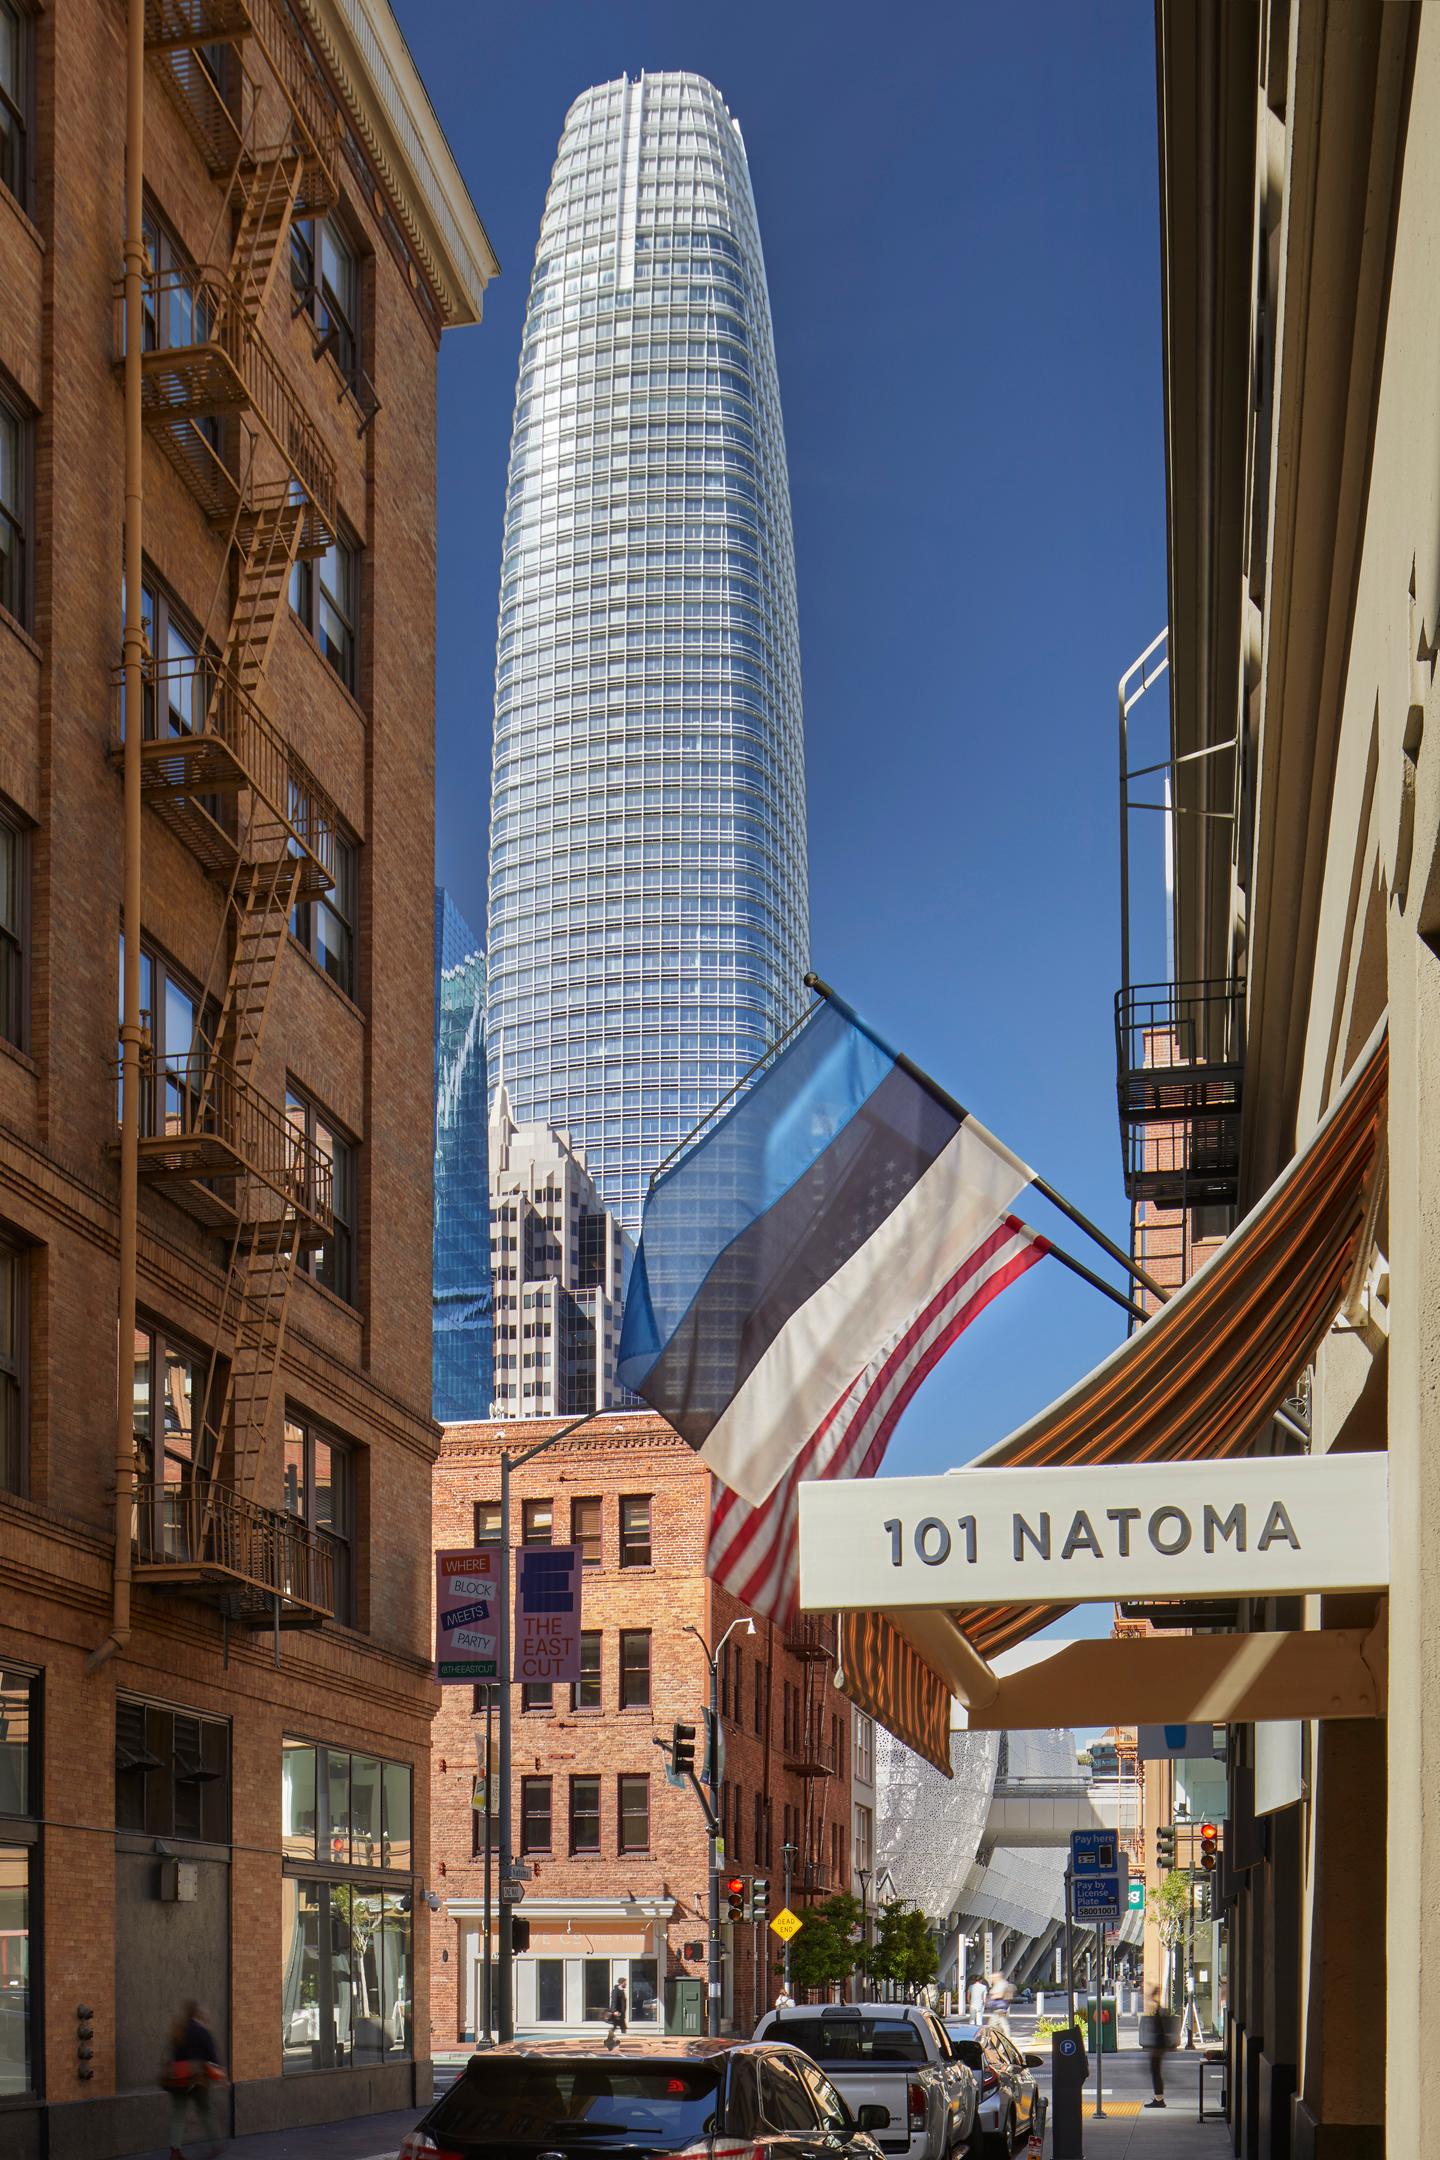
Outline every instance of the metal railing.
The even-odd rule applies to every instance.
[[[1243,986],[1231,978],[1186,983],[1138,985],[1117,995],[1115,1009],[1117,1088],[1126,1192],[1132,1200],[1179,1208],[1232,1204],[1238,1196],[1243,1095]]]
[[[285,461],[319,522],[307,535],[302,552],[324,550],[336,531],[336,474],[334,462],[279,363],[261,334],[247,321],[224,272],[206,265],[184,265],[151,274],[145,281],[144,409],[152,425],[248,408]],[[116,359],[124,355],[123,281],[116,281]]]
[[[140,1165],[171,1175],[207,1177],[244,1172],[254,1176],[328,1236],[333,1229],[333,1166],[306,1132],[266,1099],[216,1051],[203,1044],[181,1056],[162,1055],[148,1048],[140,1058]]]
[[[334,1611],[334,1554],[324,1533],[289,1515],[260,1506],[226,1487],[193,1475],[183,1484],[148,1482],[137,1485],[134,1520],[134,1546],[138,1568],[215,1574],[290,1603],[328,1614]]]
[[[145,40],[148,51],[172,54],[218,42],[230,43],[248,36],[258,43],[291,112],[303,151],[318,164],[325,183],[325,207],[337,199],[340,138],[337,116],[277,0],[145,0]],[[243,118],[237,125],[237,139],[244,131]],[[311,209],[319,205],[307,198],[304,208]]]
[[[334,884],[338,814],[330,797],[249,692],[218,660],[200,654],[176,660],[145,662],[143,733],[145,778],[148,785],[205,793],[238,782],[257,794],[328,886]],[[124,740],[124,669],[118,665],[112,675],[116,746]]]
[[[837,1657],[836,1623],[831,1615],[801,1614],[791,1621],[785,1632],[785,1647],[791,1654],[803,1659],[827,1659],[834,1663]]]

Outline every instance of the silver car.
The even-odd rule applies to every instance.
[[[954,2050],[968,2063],[979,2081],[979,2121],[987,2155],[996,2160],[1008,2160],[1019,2140],[1028,2138],[1032,2128],[1043,2133],[1046,2105],[1033,2073],[1045,2063],[1040,2053],[1024,2051],[998,2026],[945,2021],[945,2029]]]

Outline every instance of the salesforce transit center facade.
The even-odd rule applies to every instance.
[[[493,1081],[506,1083],[516,1116],[569,1129],[607,1204],[634,1230],[649,1174],[804,1004],[808,914],[801,681],[789,491],[768,295],[744,144],[718,92],[700,77],[677,72],[609,83],[586,92],[568,112],[547,196],[527,313],[511,446],[498,637],[490,859],[488,1030]]]

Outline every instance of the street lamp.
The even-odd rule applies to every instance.
[[[874,1869],[857,1868],[861,1889],[862,1917],[860,1996],[862,2001],[868,1999],[867,1981],[868,1977],[867,1965],[869,1941],[868,1889]]]
[[[688,1623],[683,1631],[695,1636],[705,1657],[709,1673],[709,1742],[706,1765],[710,1807],[710,1858],[707,1911],[707,2035],[718,2038],[720,2026],[721,1968],[719,1900],[719,1742],[718,1671],[719,1655],[730,1635],[739,1628],[752,1637],[757,1632],[753,1618],[738,1615],[723,1632],[713,1651],[698,1627]]]

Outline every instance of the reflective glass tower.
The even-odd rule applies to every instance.
[[[447,893],[437,888],[435,919],[436,1040],[432,1340],[433,1415],[443,1421],[485,1419],[491,1414],[493,1325],[488,1186],[485,955]]]
[[[489,1030],[492,1063],[518,1118],[562,1127],[580,1147],[605,1202],[634,1229],[649,1173],[797,1012],[809,954],[801,684],[792,536],[783,430],[764,267],[743,139],[717,90],[693,74],[661,74],[592,88],[569,110],[547,196],[528,307],[513,426],[500,601],[490,855]]]

